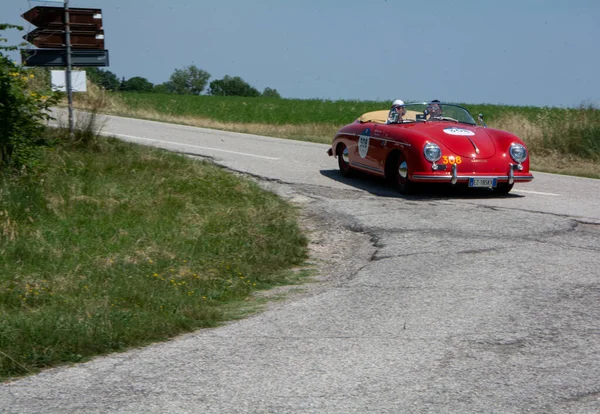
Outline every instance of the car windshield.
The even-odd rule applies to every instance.
[[[397,108],[392,108],[388,122],[391,123],[429,122],[444,121],[449,121],[473,125],[477,124],[467,109],[457,105],[437,102],[420,102],[418,103],[408,103],[403,105],[404,111]]]

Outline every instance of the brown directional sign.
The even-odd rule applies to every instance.
[[[65,48],[59,49],[30,49],[22,51],[22,62],[25,66],[46,67],[67,67],[67,53]],[[97,50],[75,49],[71,51],[71,62],[73,67],[100,67],[109,66],[109,59],[108,50]]]
[[[26,40],[39,48],[25,50],[22,55],[22,61],[25,66],[51,66],[62,67],[67,66],[67,57],[65,7],[54,7],[36,6],[24,13],[21,17],[38,27],[23,37]],[[68,8],[70,37],[71,59],[72,66],[108,66],[108,52],[105,48],[101,9]]]
[[[66,46],[65,33],[63,30],[51,29],[44,29],[38,28],[28,33],[22,38],[40,48],[60,48]],[[105,49],[104,38],[104,30],[91,31],[75,29],[71,31],[70,39],[72,48],[81,49]]]
[[[64,28],[65,24],[65,10],[61,7],[51,7],[37,6],[22,14],[23,18],[34,25],[41,28]],[[79,29],[98,30],[102,30],[102,13],[101,9],[69,8],[69,22],[71,30]]]

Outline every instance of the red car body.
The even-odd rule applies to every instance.
[[[529,171],[529,156],[525,145],[518,137],[505,131],[478,126],[465,108],[450,104],[440,104],[446,114],[455,116],[428,117],[427,110],[429,103],[405,104],[405,116],[401,122],[390,122],[387,111],[378,111],[365,114],[352,123],[341,128],[337,133],[327,154],[338,157],[340,172],[347,177],[358,171],[389,178],[396,184],[400,192],[409,193],[420,183],[440,183],[465,184],[470,187],[487,187],[501,193],[508,193],[516,182],[528,182],[534,178]]]

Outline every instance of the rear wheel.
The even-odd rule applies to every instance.
[[[513,184],[503,183],[498,183],[496,187],[492,190],[497,194],[507,194],[512,190],[514,183]]]
[[[349,160],[349,154],[348,149],[345,144],[339,144],[337,148],[337,155],[339,168],[342,176],[346,177],[350,177],[354,176],[354,170],[350,167]]]
[[[391,155],[391,157],[386,165],[387,169],[387,175],[388,177],[396,188],[401,194],[410,194],[414,192],[417,186],[409,179],[409,166],[408,161],[403,152],[399,151]]]

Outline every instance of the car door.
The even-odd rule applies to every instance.
[[[374,123],[363,123],[358,130],[357,144],[356,149],[351,160],[351,165],[365,170],[372,171],[374,167],[373,162],[373,141]]]
[[[379,174],[384,174],[385,166],[385,161],[388,151],[387,128],[389,127],[385,124],[374,124],[372,132],[369,141],[368,154],[366,158],[366,162],[370,170]]]

